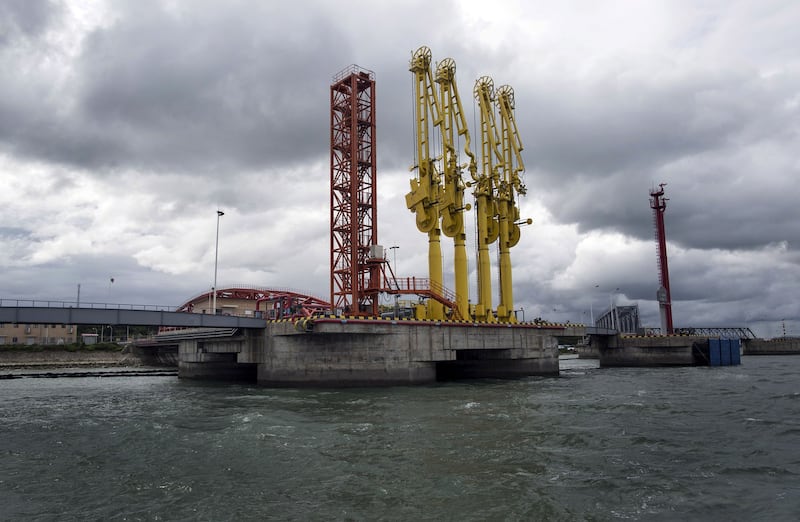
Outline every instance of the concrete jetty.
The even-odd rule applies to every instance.
[[[245,330],[235,336],[176,339],[179,346],[179,377],[184,378],[211,379],[245,379],[272,386],[365,386],[433,383],[439,380],[462,378],[509,378],[536,375],[558,375],[557,335],[563,331],[563,327],[434,321],[366,319],[326,317],[305,321],[279,321],[269,323],[265,330]]]

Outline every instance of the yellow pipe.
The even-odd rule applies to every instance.
[[[466,235],[463,233],[454,238],[454,263],[456,300],[460,316],[463,320],[469,318],[469,294],[468,271],[468,265],[466,251]]]
[[[500,297],[500,303],[497,309],[498,320],[501,322],[515,322],[512,315],[513,307],[513,292],[509,234],[509,207],[507,199],[501,198],[499,204],[499,271]]]
[[[430,289],[443,288],[443,281],[442,258],[440,240],[440,230],[437,228],[429,232],[429,267]],[[428,299],[428,319],[444,320],[444,306],[434,299]]]
[[[477,195],[476,210],[478,245],[478,302],[475,308],[475,319],[479,321],[493,322],[492,307],[492,299],[491,268],[488,245],[490,244],[489,237],[489,222],[490,218],[489,211],[490,204],[487,195],[480,193],[480,188]]]

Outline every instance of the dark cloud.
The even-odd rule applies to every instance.
[[[4,0],[0,5],[0,46],[9,44],[16,38],[23,38],[36,37],[41,34],[48,25],[57,15],[61,8],[60,3],[50,0]]]
[[[800,314],[789,295],[796,294],[800,267],[795,181],[800,176],[800,71],[797,64],[797,7],[784,7],[776,17],[756,3],[741,2],[730,9],[670,7],[663,18],[640,6],[630,27],[620,26],[615,6],[579,13],[550,4],[526,4],[505,18],[494,7],[465,9],[455,2],[329,2],[314,0],[298,3],[113,1],[96,10],[78,3],[66,9],[56,2],[11,0],[0,5],[0,69],[13,72],[0,81],[0,163],[6,191],[0,233],[5,280],[3,293],[70,296],[77,281],[103,292],[107,271],[127,300],[178,302],[203,290],[212,253],[215,209],[226,209],[223,239],[227,276],[262,278],[258,284],[327,286],[329,87],[333,75],[353,62],[376,73],[378,160],[382,242],[400,244],[400,272],[422,274],[427,270],[426,238],[417,232],[403,199],[414,154],[412,77],[407,64],[415,48],[428,44],[435,60],[455,58],[462,101],[477,145],[472,86],[484,74],[514,87],[529,193],[522,212],[545,231],[515,248],[515,295],[528,314],[577,318],[606,306],[611,288],[620,287],[620,301],[639,301],[650,323],[657,322],[655,249],[648,191],[663,181],[670,199],[666,217],[677,319],[684,323],[762,320],[773,314]],[[127,254],[109,255],[107,237],[125,237]],[[653,23],[654,37],[641,31]]]
[[[108,129],[112,147],[98,146],[88,153],[88,160],[103,166],[116,162],[153,169],[204,170],[235,167],[249,168],[305,162],[324,153],[327,139],[325,89],[342,35],[311,11],[299,17],[271,2],[241,18],[241,12],[210,8],[174,13],[159,8],[157,1],[141,12],[146,16],[122,16],[114,26],[94,32],[86,43],[79,66],[82,83],[79,102],[85,124],[94,130]]]
[[[369,26],[351,26],[331,4],[311,1],[304,9],[281,3],[220,5],[215,3],[189,8],[150,1],[114,3],[113,22],[95,29],[85,38],[78,61],[64,65],[75,70],[65,85],[48,86],[48,77],[33,77],[33,85],[22,83],[6,87],[7,102],[0,105],[5,124],[0,124],[0,136],[5,147],[25,155],[101,171],[122,168],[203,173],[298,165],[327,158],[329,135],[329,85],[334,74],[352,62],[376,71],[378,80],[381,164],[396,168],[412,150],[410,146],[396,147],[398,139],[411,144],[407,62],[415,43],[407,51],[399,45],[395,53],[377,55],[377,48],[366,43]],[[365,19],[396,16],[397,7],[374,6],[361,14]],[[30,87],[43,92],[32,95]]]
[[[667,182],[671,201],[668,215],[670,239],[684,246],[706,248],[752,248],[787,239],[796,246],[800,235],[790,216],[796,216],[792,182],[800,173],[800,167],[787,152],[800,144],[800,110],[796,101],[800,75],[787,75],[783,87],[751,70],[712,74],[701,71],[656,84],[645,78],[620,82],[593,82],[587,85],[532,94],[518,91],[517,100],[528,98],[535,103],[526,109],[520,126],[525,135],[529,185],[541,194],[559,221],[578,223],[581,230],[616,230],[643,239],[652,235],[648,190],[660,182]]]
[[[0,226],[0,238],[25,238],[30,237],[32,231],[19,227],[10,227]]]
[[[722,146],[749,124],[751,114],[759,110],[747,91],[739,86],[747,79],[742,73],[712,75],[702,71],[689,71],[684,75],[653,79],[648,76],[652,71],[641,69],[609,77],[591,78],[536,78],[543,83],[529,86],[533,92],[517,89],[520,125],[524,133],[529,168],[536,168],[547,174],[550,185],[582,174],[600,178],[616,172],[652,170],[677,159]]]

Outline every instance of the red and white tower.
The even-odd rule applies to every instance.
[[[382,264],[385,256],[378,245],[377,221],[376,153],[375,128],[375,87],[374,74],[355,65],[351,65],[337,74],[333,79],[330,91],[331,97],[331,305],[342,313],[378,316],[378,297]]]
[[[659,303],[661,322],[661,332],[668,334],[674,333],[671,306],[671,297],[667,256],[665,227],[664,222],[664,214],[668,198],[664,198],[664,189],[665,183],[659,184],[659,189],[652,189],[650,192],[650,205],[653,210],[656,240],[658,251],[658,260],[660,283],[660,287],[657,293],[657,299]]]

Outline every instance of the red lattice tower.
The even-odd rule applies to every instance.
[[[671,305],[671,297],[666,245],[666,238],[664,220],[664,213],[666,209],[666,203],[668,199],[664,197],[664,183],[659,185],[659,189],[654,189],[650,191],[650,205],[653,211],[656,238],[658,253],[658,263],[660,274],[660,281],[661,287],[658,294],[658,299],[662,316],[662,322],[667,334],[672,334],[674,330],[673,327]]]
[[[377,243],[377,206],[375,120],[375,88],[374,73],[352,64],[333,78],[331,89],[331,305],[340,313],[378,316],[378,293],[383,255],[370,248]]]

